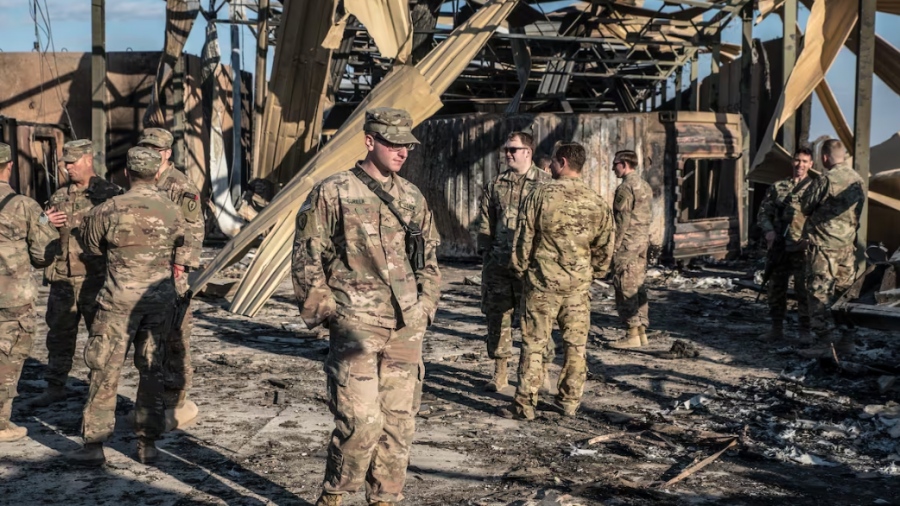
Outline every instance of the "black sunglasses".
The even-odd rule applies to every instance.
[[[514,154],[519,150],[530,149],[526,147],[505,147],[503,148],[502,148],[504,152],[510,154]]]
[[[392,143],[384,139],[378,135],[374,135],[375,140],[383,145],[393,152],[397,152],[404,148],[408,151],[414,151],[416,144],[398,144]]]

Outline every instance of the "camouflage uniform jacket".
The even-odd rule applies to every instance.
[[[652,191],[649,185],[637,172],[633,171],[625,176],[616,190],[613,210],[616,227],[615,252],[615,257],[622,257],[628,255],[638,255],[646,252],[649,245],[649,234],[651,218],[651,207]]]
[[[153,186],[148,184],[135,184],[126,194],[115,197],[98,206],[88,215],[83,235],[86,252],[96,255],[106,254],[107,274],[105,283],[98,297],[100,308],[116,311],[128,311],[139,305],[144,308],[172,306],[176,298],[172,266],[173,262],[184,265],[185,224],[179,208]]]
[[[59,228],[60,240],[60,253],[45,271],[45,279],[50,282],[73,278],[94,277],[102,279],[105,274],[105,263],[103,257],[92,256],[85,253],[82,240],[84,219],[93,208],[107,200],[110,196],[120,194],[124,191],[115,184],[107,182],[98,176],[93,176],[87,189],[81,189],[73,184],[58,189],[51,197],[46,206],[66,213],[67,219],[65,226]]]
[[[509,265],[515,231],[521,206],[527,196],[538,186],[549,181],[551,177],[534,165],[521,177],[512,169],[507,170],[486,186],[483,192],[480,208],[480,214],[474,225],[478,253],[486,253],[485,262],[492,260],[497,265],[505,268]]]
[[[42,212],[39,204],[31,199],[24,196],[7,197],[16,193],[6,182],[0,182],[0,203],[9,197],[0,213],[0,308],[13,308],[33,303],[38,291],[29,266],[44,267],[52,262],[58,246],[58,232],[50,223],[40,224],[39,219]]]
[[[526,200],[519,218],[511,264],[514,271],[520,275],[524,275],[528,286],[545,292],[564,293],[587,289],[594,278],[604,276],[609,268],[613,244],[612,238],[614,227],[612,214],[607,203],[579,178],[562,178],[539,186]]]
[[[170,162],[158,179],[157,188],[168,196],[172,202],[179,206],[186,223],[186,232],[190,237],[190,247],[185,245],[184,249],[188,267],[195,268],[200,267],[200,256],[205,234],[205,225],[200,200],[200,192],[191,180]]]
[[[801,199],[801,211],[807,217],[804,232],[811,244],[825,250],[840,250],[854,245],[861,212],[866,198],[864,181],[845,161],[837,165],[811,183]]]
[[[439,297],[440,277],[436,254],[440,240],[425,198],[415,185],[396,175],[384,186],[406,221],[420,224],[425,242],[425,267],[414,274],[405,252],[405,232],[397,218],[381,200],[350,171],[343,171],[326,179],[314,187],[298,213],[292,260],[292,279],[302,318],[311,328],[336,315],[372,325],[393,329],[399,326],[399,319],[410,323],[415,307],[419,306],[429,320],[433,319]]]
[[[798,251],[802,248],[801,241],[806,218],[800,210],[800,201],[804,193],[808,190],[812,183],[808,176],[795,184],[792,177],[777,182],[769,187],[761,204],[757,217],[757,221],[764,234],[771,232],[783,237],[786,251]]]

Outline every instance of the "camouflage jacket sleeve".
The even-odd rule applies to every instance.
[[[440,296],[440,282],[441,278],[436,253],[440,240],[439,233],[434,223],[433,214],[425,203],[424,219],[420,225],[425,241],[425,267],[416,273],[416,280],[419,291],[419,301],[429,318],[429,323],[433,322]]]
[[[591,262],[594,278],[602,278],[606,276],[609,270],[613,255],[613,248],[615,243],[612,238],[614,227],[614,221],[608,206],[604,202],[601,206],[602,211],[599,225],[599,233],[594,239],[591,244]]]
[[[200,203],[200,193],[193,183],[186,181],[181,183],[175,181],[169,186],[167,191],[170,199],[178,205],[184,218],[185,238],[181,259],[186,263],[180,264],[193,268],[200,267],[200,258],[205,232],[205,226],[202,209]]]
[[[492,231],[495,217],[494,215],[494,206],[491,205],[491,198],[493,191],[493,183],[488,183],[483,189],[478,216],[472,225],[472,231],[476,244],[476,250],[478,254],[482,254],[490,249],[493,235]]]
[[[829,181],[827,176],[820,176],[811,182],[808,189],[803,194],[800,200],[800,208],[803,215],[808,216],[812,215],[828,194],[829,188]]]
[[[52,263],[58,253],[59,243],[59,235],[57,230],[51,223],[41,224],[39,220],[42,213],[40,206],[35,202],[29,199],[19,199],[25,201],[24,204],[27,226],[26,240],[31,264],[36,268],[46,267]]]
[[[775,223],[778,215],[777,200],[777,190],[776,185],[772,184],[768,189],[760,206],[757,217],[758,225],[764,234],[770,232],[777,232]]]
[[[536,232],[535,224],[538,218],[543,192],[539,187],[528,195],[524,201],[518,217],[516,229],[514,236],[510,267],[518,277],[523,277],[529,268]]]
[[[194,238],[188,231],[188,224],[182,213],[178,213],[177,219],[174,226],[173,231],[175,242],[173,263],[178,265],[187,266],[196,266],[190,263],[192,257],[199,248],[193,248],[193,242]]]
[[[616,230],[614,247],[614,251],[618,251],[625,236],[625,232],[628,228],[631,220],[632,212],[634,208],[634,193],[632,188],[628,185],[623,183],[616,190],[614,202],[614,218]]]
[[[332,240],[337,222],[335,209],[329,205],[328,200],[321,187],[317,186],[311,192],[297,214],[291,266],[293,287],[298,301],[301,317],[310,329],[327,320],[336,311],[336,303],[332,291],[328,285],[325,269],[328,260],[335,257],[335,248]]]
[[[82,236],[85,252],[91,255],[104,255],[106,246],[106,235],[111,226],[111,222],[115,217],[115,210],[113,201],[107,199],[107,201],[95,207],[85,216],[83,225]]]

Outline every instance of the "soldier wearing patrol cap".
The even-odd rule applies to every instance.
[[[75,464],[98,465],[104,463],[103,443],[113,434],[118,382],[130,342],[134,343],[135,361],[140,377],[135,403],[135,432],[139,436],[137,458],[144,463],[153,462],[159,455],[154,443],[165,430],[163,357],[166,351],[162,346],[173,316],[176,291],[173,276],[174,265],[184,265],[190,250],[190,237],[185,237],[185,223],[179,208],[156,188],[156,178],[162,158],[156,151],[145,147],[134,147],[127,152],[127,172],[131,190],[96,207],[87,217],[83,237],[86,250],[93,255],[104,255],[108,258],[105,282],[98,296],[99,308],[83,358],[91,371],[88,399],[84,409],[82,430],[85,446],[68,456]]]
[[[199,196],[200,192],[184,173],[178,170],[171,161],[173,136],[169,131],[159,128],[147,128],[142,133],[138,144],[158,151],[162,159],[157,179],[157,188],[164,193],[181,209],[193,247],[187,251],[186,264],[176,266],[176,289],[182,297],[188,290],[188,279],[185,273],[200,266],[200,256],[205,233],[205,225]],[[189,307],[180,326],[171,330],[165,341],[166,347],[165,364],[166,386],[166,416],[168,429],[183,428],[198,416],[198,408],[194,402],[185,397],[191,385],[193,373],[190,351],[190,339],[192,331],[192,316]]]
[[[63,146],[63,158],[70,183],[54,192],[47,205],[49,211],[54,218],[50,221],[59,231],[61,249],[53,262],[45,271],[45,280],[50,286],[47,306],[46,321],[49,328],[46,340],[48,352],[48,364],[44,374],[48,387],[42,394],[28,403],[29,407],[45,407],[66,398],[66,382],[74,360],[79,323],[82,319],[89,332],[97,310],[96,299],[104,280],[105,272],[105,258],[88,255],[82,248],[83,219],[91,209],[123,191],[120,187],[96,175],[93,166],[93,146],[91,140],[83,139],[68,142]]]
[[[311,328],[324,323],[330,330],[330,350],[325,366],[328,382],[329,405],[337,425],[331,435],[322,493],[316,505],[340,506],[344,494],[353,493],[365,483],[368,504],[385,505],[401,501],[424,375],[422,344],[426,327],[433,320],[439,297],[440,275],[435,254],[440,240],[428,205],[418,188],[397,174],[419,141],[411,134],[412,120],[405,110],[378,108],[366,112],[364,140],[368,155],[351,170],[332,175],[314,187],[297,215],[292,262],[292,278],[303,321]]]
[[[0,442],[9,442],[24,438],[27,429],[18,426],[10,421],[12,403],[17,393],[16,388],[23,365],[31,350],[35,324],[35,311],[34,302],[37,292],[30,266],[45,267],[53,260],[57,246],[58,232],[50,223],[50,216],[42,213],[39,204],[31,199],[17,194],[9,184],[12,166],[12,155],[10,146],[0,142]]]

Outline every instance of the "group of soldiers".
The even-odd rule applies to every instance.
[[[92,166],[93,148],[89,141],[68,142],[63,151],[70,184],[56,192],[43,210],[35,201],[16,195],[9,186],[12,155],[8,146],[0,144],[0,391],[0,442],[24,437],[26,431],[8,421],[17,381],[33,340],[36,290],[28,266],[46,267],[45,278],[50,285],[47,316],[49,362],[46,370],[47,390],[29,404],[34,410],[68,398],[65,385],[72,364],[79,321],[83,320],[90,337],[83,355],[91,376],[83,417],[84,447],[68,456],[76,463],[102,464],[104,443],[114,432],[117,384],[130,345],[140,374],[134,420],[140,462],[152,462],[159,456],[154,443],[162,433],[197,416],[197,407],[185,397],[191,383],[189,316],[179,322],[173,303],[187,291],[187,271],[198,266],[204,226],[196,189],[170,162],[172,135],[163,129],[147,129],[127,155],[128,193],[95,175]],[[335,506],[364,485],[369,505],[382,506],[401,502],[425,371],[422,352],[424,336],[437,311],[441,277],[436,255],[440,239],[430,207],[418,188],[398,174],[418,141],[412,133],[412,119],[404,109],[379,108],[366,111],[364,128],[365,160],[316,184],[297,214],[291,273],[301,317],[309,328],[326,326],[331,338],[325,366],[329,405],[335,421],[328,448],[323,486],[316,506]],[[557,143],[545,172],[534,163],[535,142],[530,133],[511,132],[502,148],[507,168],[486,186],[473,231],[483,262],[481,306],[487,320],[487,352],[496,364],[486,390],[497,391],[507,388],[514,316],[520,315],[522,341],[513,403],[497,414],[518,420],[534,420],[540,390],[549,386],[549,366],[557,353],[551,337],[554,322],[560,327],[564,353],[554,407],[564,416],[576,415],[584,391],[592,282],[611,273],[616,305],[625,332],[610,348],[627,349],[648,345],[648,300],[645,286],[652,192],[639,173],[640,160],[634,151],[616,152],[611,169],[620,180],[612,206],[582,181],[587,152],[577,143]],[[769,247],[784,247],[768,289],[773,325],[765,339],[783,339],[786,282],[792,274],[801,300],[801,335],[815,345],[847,344],[845,334],[834,340],[835,324],[825,311],[835,295],[852,281],[855,265],[853,246],[864,196],[862,180],[848,167],[846,149],[837,141],[826,141],[822,151],[826,173],[810,183],[811,152],[802,148],[794,157],[794,176],[771,187],[758,217]]]
[[[37,290],[28,265],[44,269],[44,282],[49,285],[46,317],[48,361],[44,374],[47,390],[26,404],[27,409],[45,408],[68,399],[66,384],[74,361],[79,324],[83,321],[89,337],[82,357],[90,371],[90,383],[83,410],[82,425],[83,447],[67,456],[74,464],[98,465],[106,461],[102,444],[113,435],[118,383],[129,347],[134,347],[135,364],[140,373],[133,423],[138,438],[137,459],[151,463],[159,455],[154,443],[164,431],[187,424],[197,416],[197,406],[186,397],[192,378],[189,341],[191,330],[190,314],[178,322],[174,321],[175,303],[187,290],[187,272],[198,267],[205,230],[197,189],[171,162],[173,135],[164,129],[148,128],[142,133],[138,145],[127,152],[126,175],[130,187],[127,191],[97,175],[93,167],[94,147],[89,139],[66,142],[62,151],[68,183],[54,192],[43,210],[37,202],[15,193],[9,185],[13,155],[8,145],[0,144],[0,290],[0,443],[26,437],[26,430],[8,420],[19,376],[32,346]]]
[[[785,339],[784,326],[786,315],[788,285],[791,276],[797,298],[799,328],[796,342],[801,346],[799,354],[809,357],[817,357],[834,350],[845,353],[853,351],[853,339],[849,329],[834,320],[829,308],[854,282],[857,269],[857,234],[860,218],[866,198],[864,181],[851,167],[846,147],[838,140],[832,139],[824,142],[821,148],[821,160],[825,173],[815,178],[810,172],[813,165],[813,151],[803,146],[793,155],[793,175],[771,186],[764,197],[757,219],[770,253],[768,257],[770,275],[767,286],[768,302],[771,319],[771,329],[760,337],[765,342],[777,342]]]

